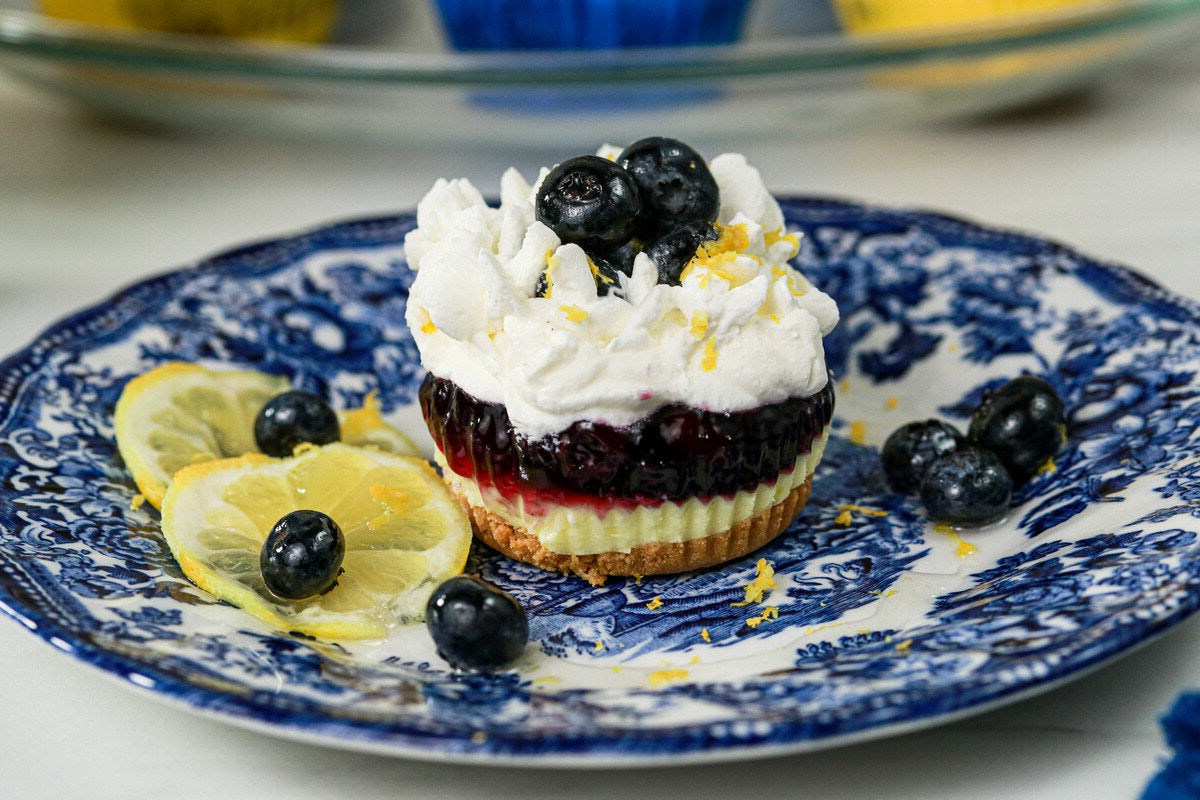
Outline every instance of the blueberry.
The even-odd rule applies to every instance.
[[[600,296],[607,295],[611,290],[620,288],[619,272],[629,277],[632,273],[632,266],[636,253],[631,245],[626,244],[608,253],[591,255],[591,258],[597,269],[596,281],[597,291]]]
[[[620,287],[619,272],[628,276],[632,274],[632,264],[637,252],[628,243],[604,254],[592,254],[588,256],[595,268],[595,282],[598,296],[605,296],[611,291]],[[551,289],[546,270],[539,275],[534,292],[535,297],[546,297]]]
[[[986,394],[971,418],[967,436],[973,441],[997,454],[1017,484],[1025,482],[1060,449],[1064,442],[1065,414],[1063,403],[1049,382],[1033,376],[1021,376]]]
[[[967,441],[954,426],[935,419],[906,423],[892,433],[884,443],[881,453],[882,464],[889,484],[895,491],[906,493],[916,493],[926,470],[935,459],[959,448]]]
[[[656,231],[664,231],[683,225],[711,223],[716,220],[720,204],[718,186],[703,158],[691,147],[677,140],[665,137],[649,137],[630,144],[617,158],[617,163],[626,169],[636,183],[643,208],[637,234],[647,239]]]
[[[339,526],[325,514],[310,510],[299,510],[287,514],[276,523],[266,540],[260,554],[260,568],[267,588],[276,596],[286,599],[305,599],[322,593],[335,586],[345,552],[345,538]]]
[[[578,245],[590,254],[601,254],[615,249],[629,241],[633,234],[641,206],[637,188],[628,172],[613,162],[599,156],[580,156],[563,162],[550,171],[539,188],[535,203],[536,218],[554,231],[561,241]]]
[[[680,286],[680,276],[687,264],[696,254],[698,249],[703,242],[717,239],[718,234],[716,228],[708,222],[703,223],[679,226],[657,236],[644,245],[643,252],[653,260],[658,270],[658,283]]]
[[[988,524],[1001,518],[1009,507],[1012,491],[1012,479],[998,457],[992,451],[969,444],[938,458],[930,464],[920,484],[920,498],[932,518],[955,525],[972,526]]]
[[[447,580],[435,589],[426,607],[426,625],[440,656],[456,669],[490,671],[507,665],[520,656],[528,640],[528,623],[524,610],[511,595],[474,576],[460,575]]]
[[[322,445],[338,440],[341,436],[336,413],[321,397],[303,391],[289,391],[276,396],[267,402],[258,414],[254,424],[254,432],[256,443],[261,451],[274,457],[284,457],[292,455],[295,447],[303,443]]]

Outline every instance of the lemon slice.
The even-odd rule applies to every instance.
[[[193,363],[169,362],[129,381],[116,404],[114,424],[118,449],[141,494],[153,506],[159,508],[165,491],[176,471],[189,465],[258,451],[252,428],[259,410],[272,397],[291,388],[288,379],[255,371],[211,370]],[[418,455],[417,447],[401,432],[385,422],[372,394],[362,408],[339,412],[343,443],[370,445],[404,455]]]
[[[465,512],[429,464],[420,459],[339,443],[308,449],[289,459],[275,459],[257,453],[189,466],[177,473],[164,498],[161,526],[168,545],[186,575],[201,588],[276,627],[322,638],[345,639],[382,638],[395,623],[420,619],[431,591],[444,580],[462,571],[471,542],[470,524]],[[325,593],[302,601],[279,600],[266,589],[259,567],[260,550],[273,525],[287,513],[307,508],[330,515],[345,534],[346,551],[337,585]]]

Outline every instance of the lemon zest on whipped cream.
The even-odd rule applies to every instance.
[[[431,334],[437,332],[437,327],[433,322],[428,312],[425,308],[418,308],[417,311],[422,321],[419,328],[423,333]]]
[[[571,304],[559,306],[559,310],[563,312],[568,320],[576,323],[584,321],[589,316],[588,312],[576,305]]]
[[[764,232],[764,243],[768,248],[782,241],[787,242],[792,246],[791,252],[787,259],[793,258],[799,253],[800,247],[800,243],[799,236],[795,233],[785,233],[783,227],[777,229]]]
[[[710,337],[705,343],[701,363],[702,369],[706,372],[711,372],[717,367],[717,350],[715,340]]]
[[[706,334],[709,322],[709,318],[707,312],[703,310],[699,310],[693,313],[690,324],[689,332],[697,339],[702,339]]]
[[[755,565],[756,575],[754,579],[744,587],[745,596],[742,601],[731,603],[732,607],[740,607],[756,603],[762,602],[767,594],[778,585],[774,578],[774,570],[772,564],[764,558],[759,558]]]

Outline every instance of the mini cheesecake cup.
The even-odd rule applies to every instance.
[[[470,511],[478,538],[510,556],[549,569],[575,573],[596,584],[607,575],[654,575],[711,566],[755,550],[785,530],[803,506],[826,440],[834,402],[831,383],[810,398],[794,398],[747,412],[724,414],[668,406],[628,429],[613,429],[590,422],[532,442],[515,433],[502,406],[474,399],[449,381],[429,376],[419,395],[446,482]],[[586,471],[577,469],[583,452],[592,459]]]

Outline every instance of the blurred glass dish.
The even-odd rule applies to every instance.
[[[754,6],[743,41],[731,45],[613,51],[449,53],[428,3],[362,3],[373,10],[392,9],[391,19],[363,27],[368,39],[335,37],[331,44],[309,45],[116,30],[52,19],[33,13],[30,3],[0,2],[0,68],[101,112],[175,127],[415,141],[479,141],[526,146],[597,140],[628,141],[656,130],[698,141],[964,116],[1028,103],[1094,82],[1115,66],[1193,38],[1200,25],[1200,0],[1134,0],[1076,5],[1030,15],[917,31],[847,35],[811,22],[794,0],[763,0]]]

